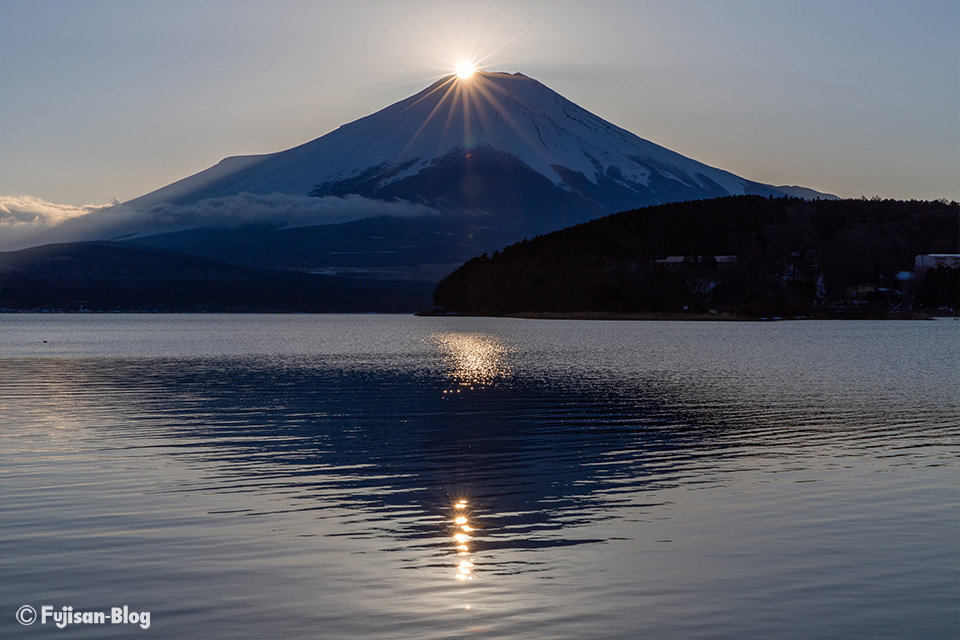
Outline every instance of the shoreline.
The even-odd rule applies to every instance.
[[[862,314],[840,313],[828,315],[824,314],[804,316],[749,316],[726,312],[710,313],[664,312],[554,312],[538,311],[507,313],[466,313],[438,310],[429,310],[416,312],[417,317],[489,317],[540,320],[634,321],[732,322],[768,322],[806,320],[932,320],[938,318],[957,318],[957,314],[941,316],[917,312],[906,312],[882,314]]]
[[[670,312],[555,312],[471,313],[432,309],[413,312],[407,311],[347,311],[313,312],[278,310],[134,310],[96,310],[0,309],[0,315],[277,315],[412,315],[416,317],[456,317],[507,318],[537,320],[629,321],[714,322],[766,322],[816,320],[889,320],[894,321],[913,320],[960,319],[960,314],[935,314],[916,312],[898,312],[885,314],[843,313],[800,316],[749,316],[726,312],[710,313]]]

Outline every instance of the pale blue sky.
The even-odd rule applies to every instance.
[[[215,164],[224,156],[277,151],[307,141],[414,93],[451,69],[462,56],[487,54],[483,66],[488,70],[526,73],[607,120],[677,152],[754,180],[776,184],[798,184],[848,197],[960,198],[960,3],[955,0],[632,0],[470,2],[234,0],[0,0],[0,196],[30,196],[72,205],[130,199]]]

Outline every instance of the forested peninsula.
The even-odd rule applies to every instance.
[[[502,315],[609,317],[860,317],[913,317],[954,312],[960,305],[960,277],[955,256],[960,252],[960,206],[957,202],[866,199],[822,200],[738,196],[668,204],[619,213],[520,242],[492,254],[473,258],[440,282],[434,293],[435,313]]]

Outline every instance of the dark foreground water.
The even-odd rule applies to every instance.
[[[0,315],[0,473],[0,638],[78,637],[235,638],[957,638],[960,633],[960,324],[949,322],[616,323],[387,316],[182,316]],[[106,613],[104,624],[17,623],[21,606]],[[111,607],[149,613],[149,625],[110,623]]]

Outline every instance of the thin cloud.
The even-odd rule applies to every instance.
[[[54,226],[62,223],[70,219],[81,217],[104,209],[119,203],[100,205],[91,204],[80,206],[53,203],[37,198],[29,196],[0,196],[0,229],[33,228]]]
[[[52,203],[29,196],[12,197],[0,195],[0,250],[10,250],[48,243],[87,240],[104,240],[122,237],[131,237],[201,227],[234,227],[257,224],[267,224],[280,228],[341,223],[376,216],[415,217],[439,214],[436,210],[423,205],[406,202],[384,202],[353,195],[342,197],[322,197],[294,196],[277,193],[265,195],[241,193],[233,196],[208,199],[189,205],[158,204],[144,208],[121,204],[75,206]]]

